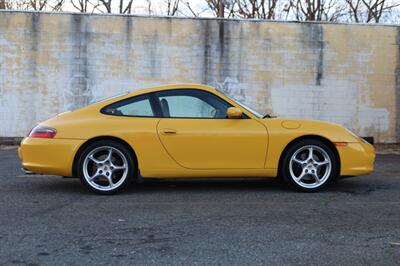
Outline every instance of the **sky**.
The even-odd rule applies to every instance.
[[[139,15],[149,15],[149,2],[151,7],[151,15],[166,15],[167,11],[167,0],[133,0],[132,13]],[[188,3],[191,8],[197,12],[202,16],[213,16],[212,12],[207,9],[207,4],[205,0],[181,0],[179,5],[179,9],[178,16],[193,16],[187,6]],[[78,3],[78,0],[66,0],[65,5],[64,3],[63,11],[73,12],[77,11],[72,4],[71,1]],[[119,0],[112,0],[112,8],[116,14],[118,13],[119,7]],[[125,0],[123,1],[127,4],[129,0]],[[92,11],[93,6],[89,9]],[[97,3],[97,0],[92,1]],[[104,8],[100,9],[104,11]],[[100,12],[98,10],[94,12]],[[55,1],[51,0],[49,1]]]
[[[167,15],[167,4],[168,0],[133,0],[132,10],[132,14],[141,15],[163,16]],[[174,16],[189,17],[194,17],[188,6],[195,11],[198,16],[203,17],[215,17],[214,13],[208,7],[206,0],[180,0],[178,13]],[[392,13],[383,15],[381,21],[383,23],[400,24],[400,6],[397,6]],[[79,0],[65,0],[63,7],[63,11],[70,12],[78,12],[71,2],[72,1],[77,5]],[[295,16],[293,14],[282,12],[277,12],[281,15],[274,19],[283,20],[295,20]],[[112,0],[112,7],[113,13],[118,13],[120,0]],[[277,10],[282,11],[287,1],[280,0],[278,2],[278,6]],[[400,0],[385,0],[390,4],[400,4]],[[105,12],[104,6],[94,10],[95,13]],[[345,0],[324,0],[329,1],[345,4]],[[341,18],[341,21],[346,22],[350,16],[346,15]],[[47,0],[51,5],[57,2],[57,0]],[[88,9],[89,13],[93,12],[93,8],[93,4]],[[100,0],[89,0],[93,3],[98,3]],[[23,0],[8,0],[15,3]],[[125,6],[129,0],[124,0]],[[151,12],[149,14],[149,4]],[[44,0],[35,0],[39,2]],[[371,2],[375,0],[367,0]],[[367,15],[365,11],[363,15]],[[47,11],[52,10],[48,8]],[[172,0],[173,3],[176,0]]]

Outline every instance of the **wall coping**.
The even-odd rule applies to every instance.
[[[290,24],[315,24],[328,25],[341,26],[345,25],[352,26],[379,27],[389,27],[400,28],[400,24],[374,23],[360,23],[338,22],[316,21],[308,21],[286,20],[279,20],[257,19],[228,18],[201,17],[184,17],[168,16],[164,16],[156,15],[158,16],[138,15],[126,14],[90,13],[68,12],[37,11],[19,10],[0,10],[0,13],[11,13],[32,14],[61,15],[59,16],[68,15],[95,16],[110,17],[131,17],[135,18],[156,19],[162,19],[185,20],[207,20],[224,21],[235,22],[258,23],[267,23]]]

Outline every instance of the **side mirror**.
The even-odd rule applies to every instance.
[[[239,109],[235,107],[231,107],[227,109],[227,117],[230,119],[238,119],[242,118],[242,111]]]

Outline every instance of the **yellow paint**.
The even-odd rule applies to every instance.
[[[234,107],[230,107],[229,109],[228,107],[227,113],[227,117],[230,118],[235,119],[239,119],[241,118],[243,113],[242,112],[240,109]]]
[[[375,155],[373,147],[339,125],[320,121],[306,120],[290,120],[289,125],[300,125],[295,129],[286,129],[281,124],[288,119],[272,118],[260,119],[219,92],[209,86],[184,84],[165,86],[136,91],[120,97],[88,106],[79,110],[59,115],[41,123],[42,125],[55,128],[58,132],[54,139],[38,139],[27,137],[22,141],[19,154],[25,168],[42,174],[71,175],[74,158],[77,151],[85,142],[96,137],[109,136],[121,139],[128,143],[136,153],[140,171],[143,177],[220,177],[253,176],[276,177],[281,154],[290,142],[300,137],[309,136],[319,136],[331,142],[348,142],[347,146],[337,148],[341,164],[341,175],[360,175],[372,172]],[[188,119],[129,117],[102,115],[99,110],[112,102],[144,93],[160,90],[179,89],[190,88],[208,91],[219,96],[247,115],[250,119]],[[168,135],[172,129],[176,134]]]

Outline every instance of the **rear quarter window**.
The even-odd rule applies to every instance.
[[[109,105],[101,109],[101,113],[109,115],[119,116],[142,117],[154,117],[155,113],[149,98],[148,95],[142,95],[123,100]]]

